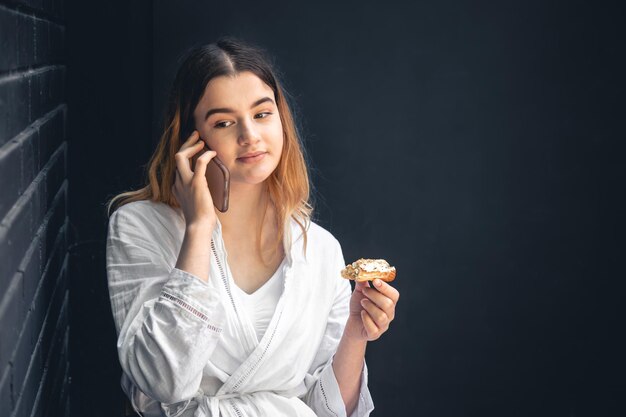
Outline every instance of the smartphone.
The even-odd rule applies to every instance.
[[[214,156],[208,164],[205,175],[214,205],[220,212],[225,212],[228,210],[229,200],[229,186],[230,174],[227,168],[217,156]],[[204,140],[204,149],[196,154],[192,159],[192,170],[195,170],[195,163],[200,156],[210,149]]]

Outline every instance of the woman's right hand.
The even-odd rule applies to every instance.
[[[187,227],[191,225],[201,225],[214,228],[217,221],[217,217],[213,202],[205,175],[208,163],[216,155],[216,151],[208,150],[198,157],[193,170],[190,162],[194,155],[203,149],[205,145],[204,141],[200,140],[198,131],[194,131],[175,155],[176,167],[176,178],[171,190],[183,211]]]

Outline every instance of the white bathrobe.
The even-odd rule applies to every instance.
[[[151,201],[136,201],[120,207],[109,219],[106,260],[111,305],[118,336],[117,347],[123,373],[121,384],[137,412],[146,417],[167,416],[230,416],[234,417],[251,416],[268,417],[291,416],[347,416],[332,366],[332,361],[348,317],[351,292],[349,281],[341,278],[340,271],[345,265],[340,243],[328,232],[312,221],[307,232],[308,240],[306,257],[302,254],[303,242],[301,230],[293,219],[284,239],[287,261],[283,265],[285,276],[284,289],[268,327],[262,338],[258,341],[253,325],[232,293],[233,283],[219,221],[213,232],[211,245],[210,276],[208,283],[189,273],[175,267],[184,236],[185,224],[182,210]],[[364,360],[358,404],[352,416],[368,416],[374,407],[367,385],[367,367]]]

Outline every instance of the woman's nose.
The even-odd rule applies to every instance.
[[[249,121],[245,122],[239,123],[240,129],[238,142],[243,145],[244,144],[257,143],[260,139],[260,135],[257,129],[253,126],[253,122]]]

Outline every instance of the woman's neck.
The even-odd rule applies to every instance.
[[[251,231],[257,231],[261,226],[261,222],[269,219],[264,219],[264,215],[269,199],[269,192],[265,183],[251,185],[239,184],[232,184],[229,195],[229,209],[224,213],[216,211],[219,220],[222,226],[222,232],[227,234],[232,237],[236,237],[249,236]]]

